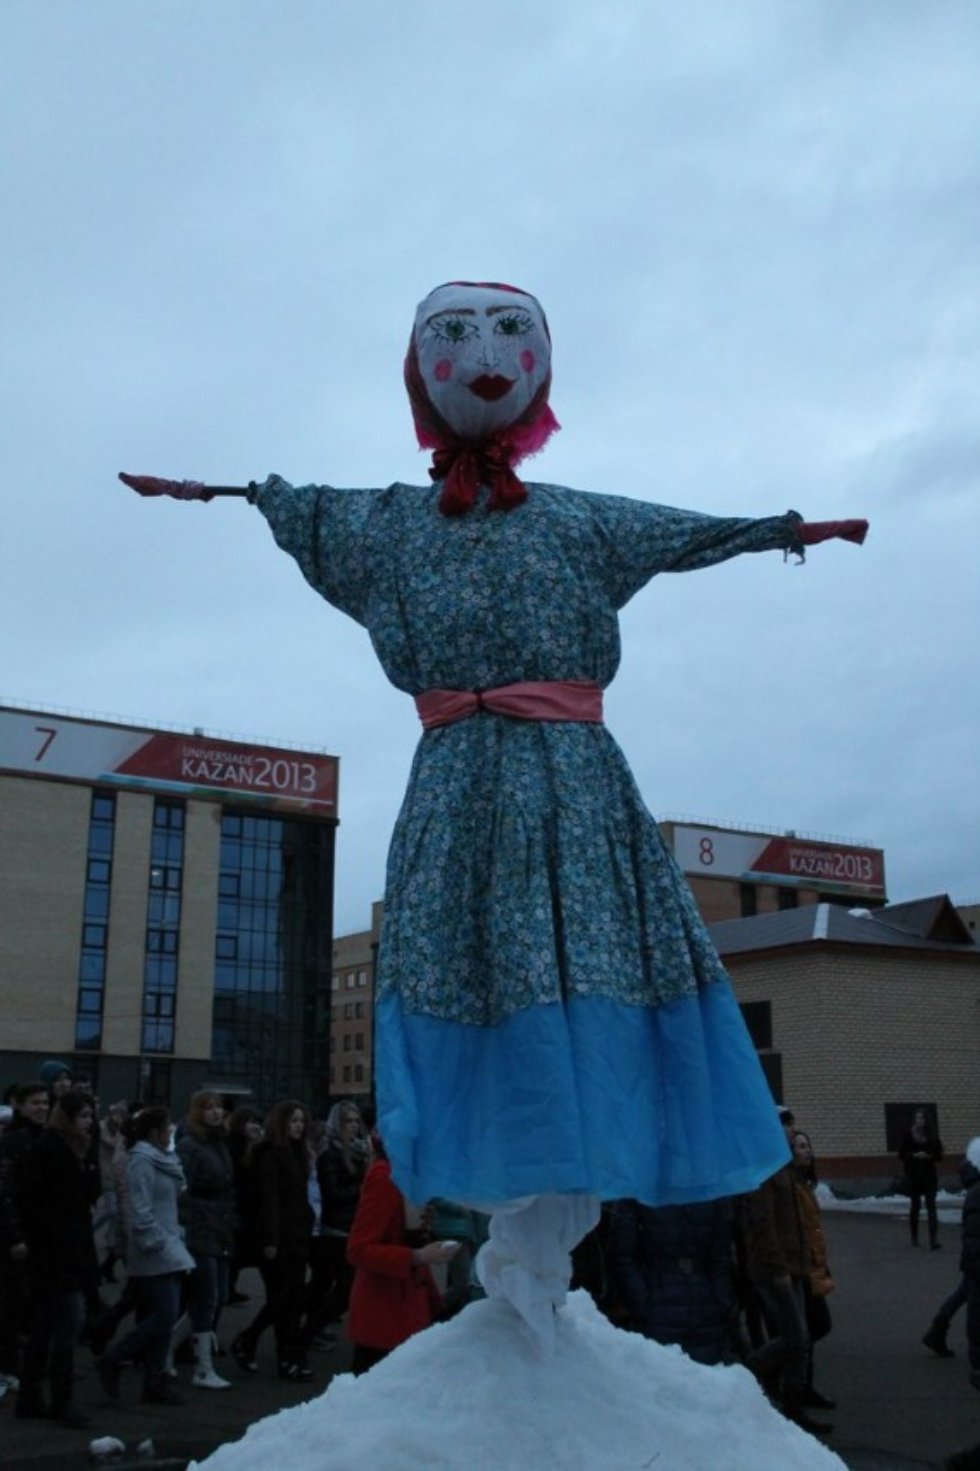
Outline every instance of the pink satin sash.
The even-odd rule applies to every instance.
[[[467,719],[482,710],[519,719],[534,721],[603,723],[603,699],[601,687],[590,681],[549,681],[545,682],[519,682],[478,692],[436,689],[427,691],[414,698],[423,729],[427,730]]]

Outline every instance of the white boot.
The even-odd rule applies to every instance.
[[[194,1333],[194,1348],[195,1366],[192,1378],[192,1385],[203,1389],[223,1390],[232,1388],[232,1383],[220,1377],[213,1368],[212,1351],[212,1336],[210,1332]]]

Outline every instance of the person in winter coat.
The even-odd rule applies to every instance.
[[[413,1245],[406,1227],[405,1200],[391,1178],[391,1166],[376,1135],[371,1139],[375,1158],[367,1171],[347,1244],[348,1261],[354,1269],[347,1333],[353,1344],[352,1371],[356,1376],[367,1371],[413,1334],[429,1326],[441,1309],[441,1299],[430,1270],[430,1263],[450,1263],[458,1247],[451,1241],[430,1241],[423,1245]]]
[[[227,1125],[227,1142],[233,1165],[236,1208],[236,1228],[234,1253],[230,1271],[228,1302],[233,1303],[248,1301],[248,1296],[237,1289],[238,1276],[246,1267],[258,1265],[252,1225],[257,1209],[254,1186],[254,1176],[246,1161],[249,1148],[263,1136],[263,1122],[260,1113],[249,1105],[241,1105],[233,1111]]]
[[[71,1088],[62,1092],[39,1139],[22,1156],[15,1176],[15,1203],[23,1231],[33,1304],[22,1364],[16,1414],[23,1418],[51,1418],[71,1428],[91,1423],[73,1402],[74,1350],[84,1321],[86,1297],[95,1287],[98,1269],[92,1227],[92,1208],[100,1192],[99,1174],[90,1147],[96,1117],[90,1096]],[[50,1411],[44,1400],[43,1385],[46,1375],[50,1383]]]
[[[963,1206],[960,1268],[967,1288],[967,1336],[971,1386],[980,1390],[980,1137],[974,1137],[968,1144],[961,1177],[967,1188]]]
[[[256,1356],[259,1336],[270,1325],[275,1332],[279,1378],[295,1381],[312,1379],[312,1372],[307,1366],[301,1339],[301,1326],[313,1215],[308,1200],[308,1179],[311,1163],[308,1141],[309,1117],[303,1104],[293,1099],[276,1104],[268,1115],[263,1137],[248,1154],[249,1166],[254,1173],[257,1206],[256,1235],[259,1268],[266,1291],[266,1303],[249,1327],[232,1343],[232,1352],[240,1367],[251,1373],[258,1371]]]
[[[170,1149],[171,1124],[167,1108],[154,1106],[143,1109],[133,1123],[134,1142],[129,1152],[126,1169],[128,1189],[127,1268],[131,1278],[138,1278],[143,1316],[132,1331],[106,1351],[99,1363],[100,1379],[109,1398],[119,1399],[122,1364],[142,1356],[144,1364],[143,1404],[178,1405],[184,1402],[168,1383],[164,1371],[172,1331],[179,1315],[183,1276],[196,1265],[185,1244],[179,1221],[179,1199],[186,1185],[180,1161]]]
[[[46,1087],[39,1081],[17,1085],[11,1092],[13,1111],[11,1122],[0,1137],[0,1386],[15,1387],[19,1381],[21,1342],[29,1311],[29,1281],[27,1261],[28,1250],[15,1202],[15,1178],[23,1155],[43,1134],[49,1111],[49,1101]]]
[[[699,1363],[718,1364],[731,1359],[734,1298],[732,1275],[732,1203],[725,1199],[704,1203],[653,1208],[629,1200],[617,1202],[611,1211],[607,1243],[609,1267],[634,1328],[661,1344],[678,1344],[687,1355]]]
[[[811,1263],[801,1211],[794,1163],[790,1161],[757,1189],[741,1197],[739,1205],[741,1231],[748,1274],[774,1335],[753,1350],[745,1362],[769,1394],[778,1400],[785,1416],[814,1435],[828,1433],[831,1426],[811,1419],[805,1403],[809,1341],[806,1319],[804,1280],[808,1277]],[[795,1128],[786,1122],[787,1141],[790,1145]]]
[[[829,1269],[827,1248],[816,1191],[818,1179],[812,1145],[809,1137],[803,1130],[796,1130],[793,1136],[793,1153],[797,1179],[798,1202],[809,1254],[809,1270],[803,1281],[806,1320],[810,1343],[808,1352],[807,1375],[804,1403],[808,1408],[831,1409],[836,1407],[835,1402],[820,1393],[814,1386],[814,1346],[831,1332],[832,1322],[826,1297],[836,1288]]]
[[[911,1125],[903,1137],[899,1155],[904,1168],[906,1185],[910,1196],[909,1224],[912,1246],[918,1246],[920,1213],[923,1200],[926,1206],[931,1250],[939,1249],[936,1199],[938,1187],[937,1165],[944,1157],[943,1146],[924,1109],[919,1108],[915,1111]]]
[[[129,1114],[128,1104],[121,1101],[110,1106],[98,1126],[98,1154],[101,1182],[101,1197],[97,1204],[94,1226],[97,1242],[101,1234],[104,1240],[105,1254],[100,1266],[99,1277],[104,1282],[114,1282],[115,1263],[122,1257],[122,1240],[118,1214],[118,1204],[113,1167],[115,1152],[120,1136],[120,1131]]]
[[[230,1265],[234,1254],[236,1211],[233,1164],[227,1143],[222,1097],[208,1090],[193,1094],[186,1120],[187,1128],[177,1147],[188,1187],[180,1202],[181,1219],[185,1225],[186,1243],[194,1258],[195,1270],[190,1281],[189,1304],[194,1340],[195,1367],[192,1382],[196,1387],[219,1390],[233,1387],[215,1371],[213,1361],[217,1317],[228,1296]]]
[[[357,1105],[350,1101],[333,1104],[326,1121],[324,1147],[316,1156],[315,1168],[320,1200],[319,1234],[312,1240],[313,1254],[311,1261],[313,1276],[309,1290],[309,1305],[303,1332],[305,1345],[309,1348],[323,1328],[341,1317],[347,1309],[353,1272],[347,1260],[347,1243],[368,1164],[369,1150],[364,1123]]]

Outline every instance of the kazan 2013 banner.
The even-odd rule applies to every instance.
[[[671,822],[666,824],[674,856],[686,874],[754,881],[769,879],[779,884],[803,887],[815,885],[822,889],[883,898],[885,890],[884,854],[881,849],[800,837],[791,833],[780,835],[736,831]]]
[[[179,733],[104,723],[36,711],[15,710],[8,707],[0,709],[0,769],[37,777],[140,788],[167,789],[201,796],[233,793],[272,805],[333,817],[337,816],[338,758],[329,755],[226,740],[197,733]]]

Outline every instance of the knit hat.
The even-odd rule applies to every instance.
[[[72,1079],[74,1075],[72,1068],[64,1062],[56,1059],[50,1059],[43,1062],[38,1072],[38,1079],[49,1087],[66,1073]]]

